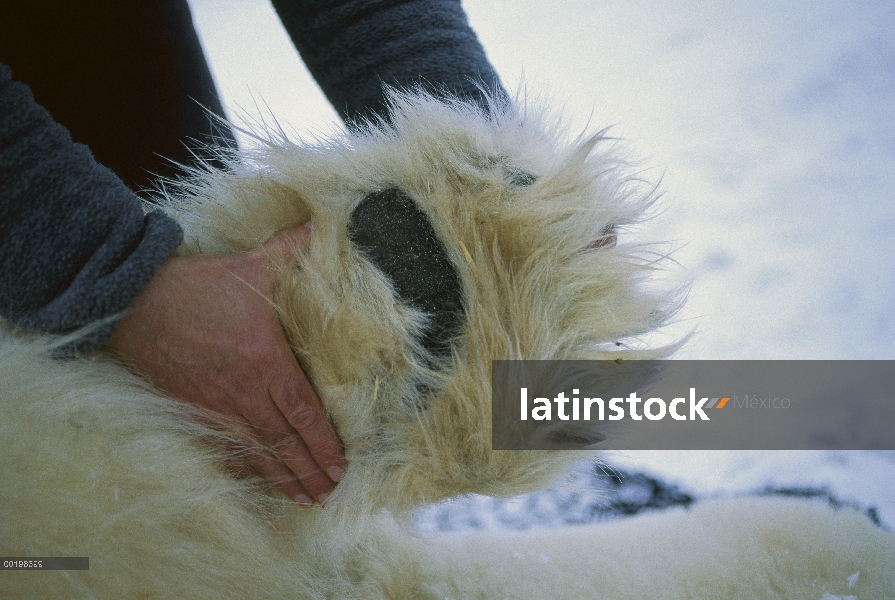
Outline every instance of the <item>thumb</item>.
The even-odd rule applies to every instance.
[[[259,248],[255,252],[264,256],[271,265],[283,263],[293,259],[297,251],[304,251],[309,248],[313,225],[312,220],[295,228],[285,230],[276,235]]]

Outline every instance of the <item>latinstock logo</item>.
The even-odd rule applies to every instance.
[[[561,421],[600,420],[620,421],[626,418],[626,403],[628,418],[637,421],[645,419],[656,421],[669,417],[676,421],[712,420],[703,410],[708,409],[724,409],[731,397],[704,397],[698,400],[695,388],[690,387],[689,392],[689,404],[687,398],[679,397],[674,398],[668,403],[660,397],[651,397],[645,400],[637,396],[636,391],[625,397],[614,397],[606,401],[600,397],[579,397],[579,389],[573,389],[571,398],[565,396],[565,392],[559,392],[552,400],[556,407],[556,418]],[[554,418],[550,400],[545,397],[538,397],[529,402],[528,389],[523,386],[520,390],[520,421],[526,421],[530,416],[533,420],[550,421]],[[688,407],[689,411],[682,414],[678,412],[678,408]],[[571,414],[566,411],[571,403]],[[638,406],[643,402],[642,409]]]
[[[492,448],[516,450],[534,449],[697,450],[895,449],[895,361],[493,361],[492,366]]]

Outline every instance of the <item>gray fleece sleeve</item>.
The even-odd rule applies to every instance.
[[[479,84],[490,93],[506,96],[500,82],[468,20],[459,0],[273,0],[273,4],[306,65],[332,104],[348,122],[386,113],[382,84],[405,89],[420,85],[437,95],[445,91],[486,105]]]
[[[112,334],[119,318],[182,240],[182,229],[172,220],[160,212],[145,214],[139,199],[108,169],[97,163],[87,147],[73,142],[67,130],[55,122],[47,111],[35,103],[28,87],[13,80],[9,68],[0,63],[0,314],[21,327],[35,332],[65,334],[106,318],[110,320],[65,350],[80,354],[101,346]]]

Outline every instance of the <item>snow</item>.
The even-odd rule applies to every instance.
[[[674,241],[668,248],[682,268],[671,277],[693,281],[690,299],[670,337],[696,328],[697,335],[678,357],[704,359],[895,359],[895,167],[895,36],[895,3],[874,0],[798,2],[708,0],[681,2],[633,0],[623,3],[596,3],[585,0],[545,3],[532,0],[466,0],[463,4],[493,63],[511,90],[524,81],[529,94],[548,94],[577,129],[615,124],[613,134],[629,139],[654,168],[644,174],[663,181],[667,201],[654,221],[627,235],[634,239]],[[895,528],[895,455],[890,452],[628,452],[608,457],[609,464],[628,473],[646,473],[679,487],[682,493],[700,497],[748,493],[768,487],[823,488],[839,500],[878,508],[882,523]],[[194,15],[226,106],[253,112],[259,102],[304,137],[331,130],[338,119],[292,49],[269,4],[261,0],[192,0]],[[569,521],[560,512],[591,505],[569,488],[500,504],[485,498],[465,498],[421,527],[461,526],[489,527],[552,526]],[[607,492],[596,483],[592,496]]]
[[[837,500],[863,507],[875,507],[881,522],[890,529],[895,529],[895,451],[730,451],[703,452],[691,451],[655,452],[642,451],[619,454],[609,460],[612,465],[630,472],[643,472],[680,486],[698,497],[714,497],[728,494],[742,494],[770,488],[808,488],[825,490]]]

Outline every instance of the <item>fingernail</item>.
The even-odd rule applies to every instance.
[[[339,482],[344,475],[345,471],[341,467],[333,466],[329,468],[328,467],[327,472],[330,478],[334,482]]]
[[[322,494],[318,499],[318,500],[321,505],[321,506],[325,506],[327,501],[329,497],[329,494]]]
[[[306,228],[312,231],[316,230],[316,225],[314,221],[310,220],[305,223],[302,225]]]
[[[294,500],[302,506],[311,506],[314,504],[312,499],[308,496],[304,494],[299,494],[294,497]]]

